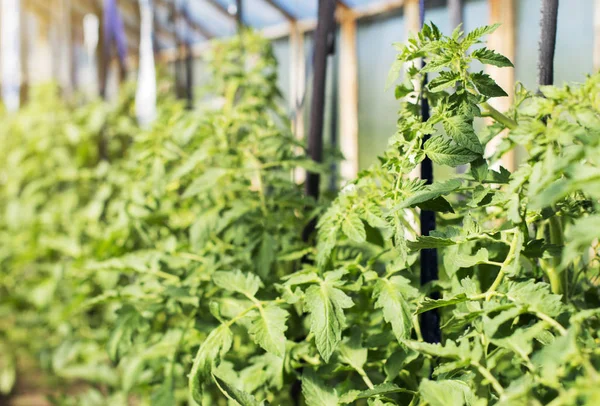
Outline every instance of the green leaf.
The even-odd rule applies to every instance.
[[[414,86],[409,86],[402,84],[404,85],[400,85],[396,86],[395,93],[395,98],[399,100],[400,99],[408,95],[414,91]],[[411,83],[413,82],[408,82]]]
[[[270,303],[256,311],[252,312],[251,317],[253,317],[250,327],[248,331],[253,341],[262,347],[266,351],[274,354],[283,358],[285,351],[285,343],[286,341],[285,332],[287,328],[286,322],[289,315],[287,311],[274,304]]]
[[[490,97],[501,97],[508,96],[506,92],[487,74],[482,72],[471,74],[471,79],[473,83],[479,92],[485,96]]]
[[[561,296],[552,293],[548,284],[541,282],[537,283],[533,280],[529,280],[524,282],[513,282],[509,285],[507,293],[511,301],[515,302],[529,311],[545,314],[551,317],[556,317],[565,309],[561,300]]]
[[[485,48],[481,48],[472,52],[471,56],[477,59],[484,64],[493,65],[499,67],[514,67],[511,61],[503,55],[499,54],[492,50]]]
[[[406,285],[410,286],[410,281],[400,276],[395,276],[389,279],[379,279],[377,282],[373,291],[373,297],[376,298],[375,308],[382,308],[384,319],[392,325],[392,329],[396,337],[399,341],[410,338],[412,327],[412,315],[402,287]]]
[[[212,331],[201,345],[194,360],[189,376],[189,387],[190,397],[194,399],[198,404],[202,404],[202,388],[204,384],[210,381],[212,369],[216,362],[230,350],[233,340],[233,334],[227,325],[223,324]]]
[[[254,396],[235,387],[231,385],[224,380],[213,374],[213,378],[218,385],[221,390],[229,397],[234,400],[242,406],[263,406],[265,402],[258,402]]]
[[[454,72],[443,71],[426,86],[432,92],[439,92],[455,85],[460,78],[459,74]]]
[[[362,243],[365,241],[366,237],[365,229],[362,221],[357,214],[353,212],[349,212],[345,217],[342,222],[342,230],[345,235],[351,240],[357,243]]]
[[[419,236],[416,241],[407,241],[408,247],[412,250],[430,249],[435,248],[440,248],[455,245],[456,243],[454,240],[446,238],[430,236]]]
[[[331,356],[336,349],[338,344],[341,340],[341,332],[346,326],[346,319],[344,313],[344,309],[349,308],[353,306],[353,300],[338,288],[344,283],[340,281],[342,273],[338,271],[326,273],[326,278],[318,285],[312,285],[307,289],[305,297],[304,307],[310,316],[310,330],[315,336],[315,341],[318,351],[327,363]]]
[[[264,280],[270,275],[273,262],[274,262],[277,250],[277,242],[271,233],[265,232],[261,240],[259,247],[258,254],[256,260],[257,268],[257,272]]]
[[[318,378],[313,370],[305,367],[302,374],[302,392],[307,406],[337,406],[339,402],[338,396],[334,386],[327,386]]]
[[[397,393],[413,393],[412,391],[402,388],[390,382],[380,384],[376,385],[371,389],[363,390],[364,391],[353,390],[346,393],[340,397],[340,403],[345,404],[351,403],[361,399],[366,399],[377,396],[390,394]]]
[[[450,140],[438,135],[430,138],[424,145],[424,151],[429,158],[435,163],[439,165],[445,165],[454,167],[472,162],[481,156],[481,155],[470,150],[452,143]]]
[[[423,399],[431,406],[463,406],[472,404],[474,396],[471,389],[466,382],[455,380],[451,380],[431,381],[426,379],[421,382],[419,388],[419,392]]]
[[[107,343],[107,352],[112,361],[115,362],[119,360],[122,350],[130,346],[132,342],[133,335],[136,329],[140,327],[141,316],[133,306],[129,305],[124,305],[118,312],[119,316],[116,325],[111,334]]]
[[[467,34],[462,42],[467,48],[476,43],[479,39],[485,35],[488,35],[494,32],[501,24],[497,23],[495,24],[486,26],[478,27],[472,31]]]
[[[487,262],[489,259],[488,249],[484,248],[480,248],[475,255],[468,255],[459,253],[456,255],[455,262],[456,266],[460,268],[467,268],[483,263]]]
[[[213,282],[218,286],[229,291],[240,293],[249,297],[254,297],[258,291],[263,285],[259,277],[253,274],[247,274],[243,273],[239,270],[233,271],[218,271],[213,274]]]
[[[471,121],[463,116],[452,116],[452,117],[445,119],[443,123],[445,130],[449,137],[455,141],[457,145],[464,147],[478,154],[483,154],[484,150],[477,136],[474,131]]]
[[[395,210],[416,206],[425,202],[431,201],[448,194],[458,189],[462,184],[461,180],[457,179],[452,179],[444,182],[437,182],[430,185],[421,190],[419,190],[396,206]]]
[[[436,308],[444,307],[462,303],[468,300],[467,294],[461,293],[451,298],[445,299],[440,299],[436,300],[425,297],[418,305],[417,309],[417,313],[420,314]]]
[[[182,197],[184,198],[188,198],[200,195],[214,188],[220,180],[227,172],[225,169],[219,168],[209,168],[199,177],[194,180],[188,187],[184,193]]]
[[[368,349],[362,347],[361,332],[359,328],[353,328],[350,337],[347,337],[342,343],[339,350],[341,361],[349,365],[356,370],[362,369],[367,361],[368,353]]]

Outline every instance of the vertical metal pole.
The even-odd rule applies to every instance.
[[[334,22],[335,0],[319,0],[318,22],[314,37],[314,69],[309,133],[308,138],[308,152],[310,157],[317,162],[322,162],[323,156],[323,130],[327,65],[327,57],[329,53],[330,47],[329,39],[334,30]],[[316,199],[319,197],[319,190],[320,178],[318,173],[308,172],[305,186],[306,194]]]
[[[243,28],[244,25],[243,20],[243,1],[241,0],[236,0],[236,19],[238,34],[240,33]]]
[[[539,47],[538,76],[538,81],[540,86],[553,84],[554,74],[554,61],[557,26],[557,16],[559,0],[543,0],[541,7],[541,18],[540,22],[541,28],[541,33]]]
[[[420,259],[421,271],[420,278],[421,286],[438,279],[438,258],[436,249],[422,249],[420,255]],[[424,341],[431,343],[436,343],[441,341],[441,334],[439,316],[437,309],[435,309],[421,314],[421,328]],[[431,211],[421,210],[420,215],[421,231],[421,235],[428,236],[436,227],[435,213]],[[427,156],[421,163],[421,179],[425,180],[427,184],[433,184],[433,163]],[[422,121],[424,122],[428,120],[430,116],[428,100],[422,97],[421,109]],[[420,21],[422,27],[424,23],[425,8],[424,0],[420,0]],[[431,296],[432,299],[439,299],[439,292],[434,292]],[[427,84],[427,76],[425,73],[422,89],[424,90]],[[422,142],[426,142],[430,137],[430,135],[425,135]]]
[[[186,86],[185,91],[187,102],[186,106],[189,110],[193,108],[193,59],[189,26],[188,23],[186,32],[185,45],[185,69],[186,77],[185,84]],[[184,15],[189,16],[189,0],[185,0],[185,4],[183,5]]]
[[[448,0],[448,8],[450,24],[452,29],[457,27],[463,23],[463,0]]]

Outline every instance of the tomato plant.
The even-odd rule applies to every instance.
[[[190,112],[180,103],[168,99],[161,103],[158,121],[147,131],[133,125],[130,99],[126,96],[115,111],[99,103],[72,110],[52,99],[33,104],[7,122],[0,136],[0,229],[1,390],[8,392],[20,354],[35,355],[48,373],[62,383],[85,381],[89,387],[81,393],[60,392],[52,399],[58,404],[260,404],[478,405],[595,404],[600,397],[598,250],[600,182],[600,74],[592,75],[581,85],[541,88],[538,95],[516,85],[514,106],[503,114],[488,104],[490,99],[507,95],[488,75],[473,70],[472,61],[504,67],[513,65],[508,59],[482,46],[482,37],[496,29],[495,25],[445,37],[431,24],[399,49],[389,82],[394,85],[402,68],[407,73],[395,90],[400,106],[397,131],[379,161],[345,186],[333,202],[308,199],[291,176],[296,167],[325,173],[329,165],[309,161],[292,133],[279,103],[275,60],[268,42],[251,33],[215,45],[207,61],[213,78],[202,107]],[[447,169],[469,164],[469,171],[429,185],[411,175],[426,157]],[[440,280],[420,285],[420,252],[433,249],[440,256]],[[420,316],[427,311],[439,312],[442,343],[426,343]],[[429,236],[418,235],[418,210],[436,211],[438,229]],[[503,155],[518,148],[527,157],[513,173],[496,164]],[[302,230],[317,216],[319,221],[314,241],[303,241]],[[484,154],[486,144],[497,135],[504,140],[491,156]],[[432,108],[429,120],[422,122],[421,104],[426,98]],[[106,157],[99,155],[98,141],[107,142]],[[436,76],[423,87],[424,74]]]

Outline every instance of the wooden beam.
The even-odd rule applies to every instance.
[[[353,9],[356,20],[366,19],[384,15],[391,13],[400,11],[404,5],[406,0],[383,0],[376,3],[363,7]],[[265,28],[260,32],[267,38],[273,40],[289,37],[292,29],[289,22]],[[296,21],[294,26],[298,33],[303,34],[314,31],[316,28],[317,23],[316,19],[304,19]],[[210,42],[205,42],[196,44],[192,47],[193,56],[200,56],[210,48]],[[165,50],[160,53],[159,57],[161,61],[170,62],[177,58],[177,53],[170,50]],[[231,18],[234,18],[215,0],[205,0],[225,13]],[[338,12],[336,18],[339,22],[340,17]]]
[[[340,33],[339,89],[340,123],[340,134],[339,145],[345,160],[341,162],[340,173],[342,181],[349,181],[356,178],[359,169],[358,148],[358,137],[359,133],[358,118],[358,69],[357,46],[357,22],[353,11],[345,6],[337,6],[342,10],[337,10],[341,18]]]
[[[225,7],[220,3],[216,0],[206,0],[206,2],[207,2],[211,5],[219,12],[223,15],[230,19],[235,19],[235,16],[231,15],[227,9],[226,7]]]
[[[305,94],[306,67],[305,63],[304,40],[304,34],[299,31],[295,22],[291,22],[289,42],[290,42],[290,109],[295,113],[292,122],[292,130],[296,138],[301,141],[305,138],[303,98]],[[297,168],[294,172],[294,178],[296,182],[301,183],[305,181],[305,173],[301,168]],[[299,149],[297,153],[302,153]]]
[[[502,25],[492,34],[488,37],[488,48],[492,49],[504,55],[513,62],[515,58],[515,0],[489,0],[490,18],[490,24],[501,23]],[[507,93],[509,97],[495,98],[490,100],[490,104],[501,112],[505,112],[511,107],[514,96],[514,87],[515,79],[514,68],[505,67],[500,68],[486,64],[486,71]],[[514,150],[503,156],[502,163],[508,170],[512,171],[516,169],[516,156]],[[487,144],[486,149],[486,156],[490,156],[495,151],[506,133],[502,133]]]
[[[387,1],[383,0],[363,7],[355,8],[353,10],[356,20],[365,19],[383,15],[401,10],[406,0],[391,0]],[[270,39],[277,39],[289,36],[290,32],[290,26],[287,22],[263,29],[262,31],[265,36]],[[303,33],[314,31],[316,28],[317,23],[316,19],[304,19],[297,21],[298,29]],[[339,11],[336,15],[337,22],[340,21]]]

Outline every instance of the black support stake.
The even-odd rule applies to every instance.
[[[420,261],[421,269],[420,280],[422,286],[438,279],[438,258],[436,249],[423,249],[420,253]],[[437,308],[421,314],[421,329],[424,341],[430,343],[437,343],[441,341],[441,335],[439,315]],[[435,213],[431,211],[421,210],[420,215],[421,231],[421,235],[428,236],[436,227]],[[427,156],[421,163],[421,179],[425,180],[427,184],[433,184],[433,163]],[[428,100],[422,97],[421,108],[421,114],[423,122],[427,121],[430,116]],[[420,5],[421,27],[424,23],[424,0],[420,0]],[[439,299],[439,292],[434,292],[430,295],[432,299]],[[423,90],[427,84],[427,75],[425,74],[422,86]],[[430,135],[425,135],[423,139],[424,144],[430,137]]]
[[[335,20],[334,16],[336,4],[335,0],[319,0],[318,9],[318,21],[314,36],[313,75],[312,94],[309,131],[308,136],[308,153],[311,159],[320,163],[323,159],[323,135],[326,81],[327,71],[327,58],[332,49],[333,37],[335,33]],[[305,187],[306,194],[315,199],[319,199],[320,183],[320,178],[319,174],[307,171]],[[312,221],[304,231],[304,239],[307,240],[314,230],[316,221]]]
[[[242,0],[236,0],[236,20],[238,33],[240,33],[243,28],[244,25],[243,20],[243,4]]]
[[[323,158],[323,134],[327,65],[327,58],[331,48],[331,36],[334,32],[334,22],[335,0],[319,0],[318,21],[316,30],[314,36],[313,74],[312,95],[309,132],[308,137],[308,151],[310,158],[317,162],[322,162]],[[307,176],[305,188],[306,194],[316,199],[319,197],[320,175],[315,173],[307,172]]]
[[[185,50],[185,92],[187,103],[187,109],[193,109],[193,62],[192,47],[190,35],[189,24],[185,26],[189,29],[186,29]],[[184,15],[189,16],[189,0],[186,0],[184,7]]]
[[[553,84],[554,68],[554,61],[557,26],[557,17],[559,0],[542,0],[540,25],[541,27],[541,33],[539,47],[538,74],[538,81],[540,86]]]

